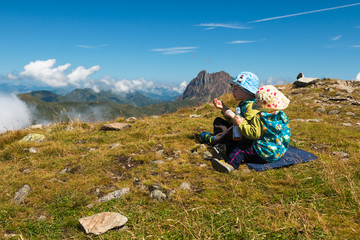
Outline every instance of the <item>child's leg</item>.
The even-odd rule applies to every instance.
[[[220,143],[227,142],[231,142],[232,140],[232,131],[233,125],[231,124],[227,121],[219,117],[218,117],[214,120],[213,124],[214,130],[214,137],[212,142],[215,144]]]
[[[249,142],[243,142],[233,149],[231,153],[229,155],[229,159],[226,161],[236,169],[240,166],[241,163],[246,162],[256,162],[260,163],[261,162],[265,162],[258,155],[254,149],[251,141],[247,141]]]

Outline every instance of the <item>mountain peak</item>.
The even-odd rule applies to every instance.
[[[228,78],[233,78],[227,73],[223,71],[212,73],[207,73],[206,70],[202,70],[188,85],[185,90],[182,96],[179,97],[178,100],[191,99],[200,99],[206,101],[210,101],[212,98],[217,97],[230,92],[230,86],[227,82]]]

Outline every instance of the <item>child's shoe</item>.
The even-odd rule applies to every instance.
[[[224,160],[226,159],[226,146],[227,145],[223,144],[217,143],[219,144],[215,144],[212,148],[212,151],[211,152],[214,157],[219,159]]]
[[[202,132],[200,135],[202,142],[207,144],[211,144],[213,140],[214,136],[214,135],[209,132]]]
[[[217,171],[225,173],[229,173],[233,171],[234,171],[234,167],[231,165],[227,163],[223,160],[219,160],[215,158],[213,158],[212,161],[212,167]]]

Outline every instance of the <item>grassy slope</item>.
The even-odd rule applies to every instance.
[[[354,123],[359,122],[360,110],[358,106],[333,104],[326,106],[326,110],[339,109],[340,115],[329,115],[315,110],[322,105],[313,101],[321,93],[329,97],[334,93],[325,91],[323,87],[316,89],[311,88],[292,90],[289,85],[282,91],[293,100],[286,112],[290,118],[321,119],[321,123],[291,121],[292,137],[291,144],[319,155],[319,160],[282,169],[275,169],[263,172],[250,171],[245,165],[230,174],[222,174],[214,171],[208,161],[202,159],[202,154],[206,149],[200,148],[194,134],[204,130],[211,131],[212,120],[220,114],[210,104],[195,108],[181,109],[175,113],[162,115],[158,118],[146,117],[135,122],[131,128],[120,132],[99,132],[101,123],[90,124],[79,122],[71,123],[74,131],[65,131],[66,124],[53,125],[43,130],[31,130],[13,131],[0,135],[0,238],[6,234],[20,234],[27,239],[157,239],[161,237],[168,239],[325,239],[357,239],[360,232],[360,175],[359,164],[360,126]],[[78,219],[105,211],[116,211],[128,217],[127,231],[113,230],[99,237],[88,236],[79,229]],[[135,176],[146,185],[160,184],[166,193],[176,190],[171,200],[160,202],[150,199],[148,194],[140,191],[133,183]],[[85,207],[96,200],[95,189],[100,189],[100,196],[124,187],[130,187],[131,193],[124,198],[96,205],[91,210]],[[33,189],[24,203],[18,206],[11,201],[15,193],[24,184],[29,184]],[[41,143],[19,143],[20,138],[31,132],[43,133],[48,140]],[[134,158],[134,167],[123,169],[120,159]],[[350,159],[341,159],[331,153],[335,151],[349,152]],[[183,182],[190,182],[194,191],[179,190],[179,185]],[[234,107],[235,103],[229,95],[221,97],[230,106]],[[159,158],[156,154],[160,142],[166,155]],[[23,150],[35,146],[40,152],[33,154]],[[349,95],[360,101],[360,92],[357,90]],[[58,173],[67,166],[75,170],[63,174]],[[156,165],[151,162],[158,159],[167,160],[161,165]],[[354,127],[341,126],[341,122],[353,123]],[[115,142],[121,144],[113,150],[108,147]],[[36,221],[41,214],[48,218],[44,221]],[[200,114],[202,118],[189,118],[190,114]],[[344,115],[349,111],[355,113],[356,117]],[[30,173],[24,173],[24,169],[30,169]],[[75,143],[83,139],[86,143]],[[179,157],[174,151],[181,151]],[[196,149],[198,154],[190,153]],[[96,150],[89,152],[89,148]],[[165,159],[172,156],[172,160]]]

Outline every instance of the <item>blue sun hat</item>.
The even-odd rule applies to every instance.
[[[241,87],[247,91],[255,95],[258,90],[259,86],[259,78],[254,74],[250,72],[241,72],[231,81],[230,82],[231,85],[236,85]]]

